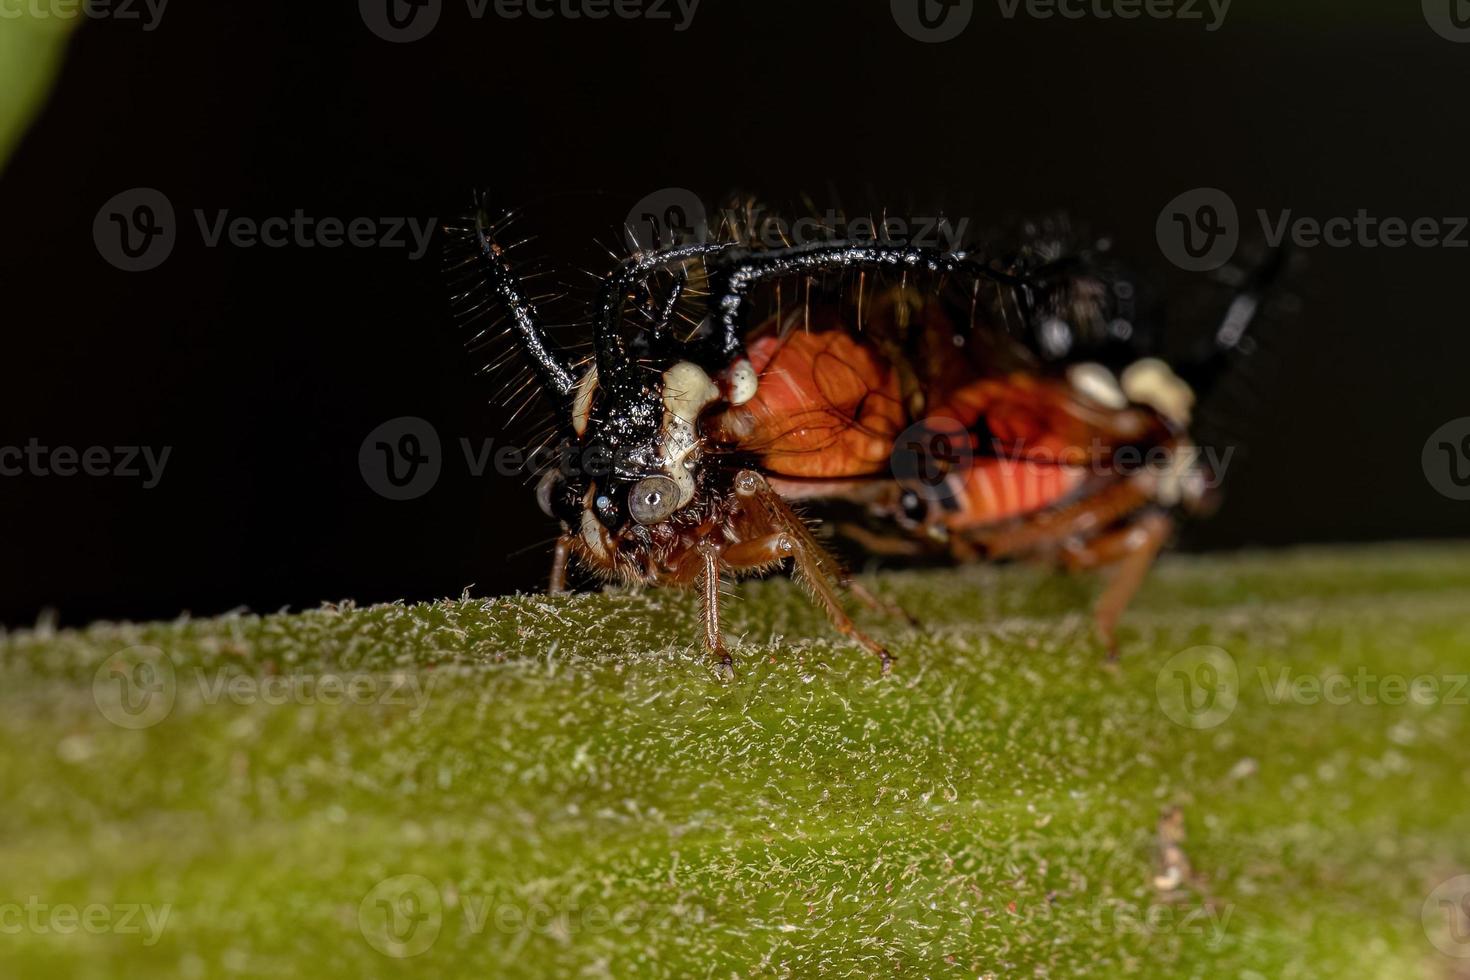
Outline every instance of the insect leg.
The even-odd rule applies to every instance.
[[[921,541],[895,535],[887,535],[874,532],[854,522],[840,522],[835,525],[837,534],[858,544],[865,551],[873,555],[916,557],[930,553],[934,549],[926,547]]]
[[[894,658],[883,646],[858,629],[841,605],[837,592],[845,577],[835,559],[822,548],[804,522],[757,472],[743,469],[734,479],[737,496],[753,501],[764,509],[766,518],[781,532],[794,560],[796,576],[807,588],[837,630],[857,642],[879,658],[883,675],[889,673]]]
[[[702,543],[700,547],[703,569],[700,586],[701,604],[701,615],[706,649],[715,660],[717,672],[723,680],[734,679],[733,660],[724,643],[720,627],[720,572],[721,558],[716,547],[708,543]]]
[[[1108,652],[1109,661],[1118,657],[1115,630],[1119,619],[1140,586],[1157,555],[1172,533],[1173,521],[1165,513],[1155,511],[1144,514],[1130,525],[1082,544],[1066,546],[1062,553],[1063,560],[1071,569],[1112,566],[1112,577],[1095,606],[1095,619],[1098,631]]]
[[[867,608],[892,617],[904,619],[911,627],[918,628],[922,626],[916,618],[896,603],[874,593],[853,578],[847,577],[841,583]]]
[[[1146,493],[1130,480],[1112,484],[1073,504],[995,529],[977,530],[966,535],[972,542],[984,546],[987,555],[992,558],[1006,557],[1030,551],[1079,535],[1094,533],[1109,526],[1150,501]]]
[[[881,673],[886,675],[890,672],[894,658],[883,646],[858,629],[841,605],[835,590],[823,571],[819,559],[803,547],[798,547],[794,555],[796,572],[801,581],[807,586],[835,628],[840,632],[856,641],[880,659]]]
[[[742,571],[758,572],[766,570],[794,554],[795,547],[790,538],[785,532],[779,531],[761,537],[728,545],[723,555],[724,561],[733,568]]]
[[[564,534],[557,539],[550,572],[548,590],[549,594],[559,594],[566,592],[566,572],[572,539],[570,535]]]

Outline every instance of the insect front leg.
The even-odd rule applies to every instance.
[[[883,674],[890,672],[894,658],[883,646],[858,629],[841,605],[837,591],[844,578],[837,563],[817,542],[804,522],[770,486],[761,475],[752,470],[744,470],[736,475],[734,486],[737,496],[762,509],[766,518],[777,533],[773,540],[793,558],[796,576],[808,589],[835,628],[861,645],[879,658]]]
[[[733,659],[725,645],[720,626],[720,600],[721,556],[717,547],[709,541],[703,541],[699,547],[702,570],[700,582],[701,614],[705,646],[715,663],[717,674],[724,680],[730,680],[734,678]]]
[[[566,592],[566,573],[572,539],[569,534],[564,534],[557,539],[549,576],[548,590],[549,594],[560,594]]]

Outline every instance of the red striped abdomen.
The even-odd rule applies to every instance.
[[[950,488],[955,495],[946,508],[944,521],[952,529],[966,529],[998,522],[1047,507],[1066,497],[1078,488],[1086,477],[1086,470],[1081,467],[1032,462],[1025,459],[977,459],[967,471],[951,477]]]

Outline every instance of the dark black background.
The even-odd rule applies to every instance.
[[[1193,282],[1160,255],[1153,226],[1163,204],[1190,187],[1219,186],[1250,216],[1257,207],[1306,215],[1448,216],[1467,213],[1463,103],[1470,49],[1435,35],[1412,3],[1379,15],[1347,5],[1237,0],[1221,30],[1207,33],[1200,22],[1004,19],[984,0],[961,39],[924,45],[898,30],[886,0],[703,0],[687,32],[656,20],[470,19],[462,0],[447,0],[438,29],[415,44],[388,44],[368,31],[353,2],[171,5],[155,31],[105,20],[82,27],[51,101],[0,179],[0,245],[5,373],[0,444],[173,446],[158,488],[119,478],[22,476],[0,479],[4,622],[26,625],[49,607],[65,622],[396,599],[538,587],[553,530],[516,479],[469,476],[456,440],[503,434],[507,415],[449,327],[437,260],[409,261],[403,249],[205,248],[192,210],[255,217],[443,216],[464,207],[474,186],[506,205],[525,205],[534,249],[572,270],[603,271],[628,207],[655,188],[685,186],[711,199],[746,188],[783,207],[809,191],[819,202],[937,208],[987,221],[1062,208],[1115,235],[1120,250],[1174,294]],[[1465,534],[1467,508],[1434,492],[1420,467],[1421,446],[1440,423],[1470,413],[1464,285],[1470,250],[1315,248],[1293,286],[1302,309],[1274,349],[1273,384],[1258,400],[1250,458],[1234,468],[1224,511],[1185,533],[1187,548]],[[92,239],[93,217],[113,194],[139,185],[163,190],[179,213],[179,244],[161,268],[131,275],[103,262]],[[371,428],[404,414],[430,419],[445,442],[444,475],[428,495],[403,503],[376,496],[358,472],[358,449]]]

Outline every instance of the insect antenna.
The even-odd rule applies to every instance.
[[[840,241],[831,243],[822,242],[750,254],[735,254],[735,260],[719,264],[712,278],[712,304],[715,320],[715,335],[712,339],[720,356],[735,356],[742,348],[741,335],[752,289],[756,284],[790,276],[854,270],[920,270],[943,274],[960,274],[1013,286],[1020,284],[1015,277],[982,264],[966,253],[944,251],[911,245],[868,241]]]
[[[1233,293],[1202,355],[1178,368],[1179,374],[1191,385],[1200,403],[1192,430],[1197,441],[1205,445],[1250,445],[1249,431],[1270,386],[1263,384],[1261,375],[1275,338],[1261,327],[1268,326],[1277,305],[1272,301],[1291,257],[1284,248],[1271,249],[1248,273],[1232,266],[1222,270],[1225,281],[1233,287]]]
[[[653,251],[636,253],[625,261],[606,281],[596,306],[594,317],[594,337],[599,375],[604,384],[615,386],[619,379],[626,377],[627,367],[624,339],[621,331],[624,309],[630,295],[641,290],[651,275],[657,271],[681,265],[691,260],[704,259],[731,248],[729,243],[696,243]]]
[[[1234,371],[1242,356],[1250,354],[1258,344],[1258,338],[1250,333],[1250,328],[1261,319],[1261,314],[1269,296],[1284,270],[1288,256],[1286,250],[1278,247],[1269,250],[1263,259],[1244,275],[1233,269],[1224,274],[1228,277],[1233,273],[1241,277],[1232,297],[1203,354],[1190,363],[1182,366],[1180,372],[1203,401],[1218,389],[1222,381]]]
[[[476,208],[472,213],[445,223],[445,267],[452,285],[451,308],[456,319],[470,325],[495,308],[504,310],[510,317],[511,331],[521,352],[528,358],[544,390],[549,393],[562,411],[569,411],[575,380],[566,363],[565,356],[549,336],[533,299],[527,298],[523,291],[525,278],[513,269],[504,246],[497,241],[509,218],[492,221],[482,196],[476,195]],[[475,335],[476,341],[485,335],[483,330]]]

